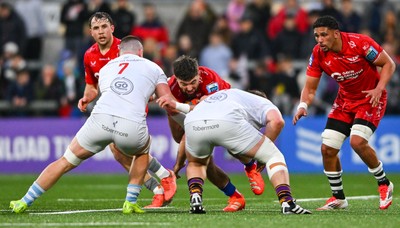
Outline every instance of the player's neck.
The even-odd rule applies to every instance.
[[[342,48],[343,45],[341,36],[339,36],[338,40],[337,38],[331,50],[336,53],[337,53],[341,52]]]

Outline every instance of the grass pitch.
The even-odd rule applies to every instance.
[[[9,201],[21,198],[38,175],[0,175],[0,227],[168,227],[286,227],[385,227],[400,227],[400,206],[396,192],[396,187],[400,185],[400,174],[387,174],[395,186],[394,202],[388,210],[382,211],[378,209],[379,203],[376,181],[370,174],[351,174],[345,173],[343,179],[345,191],[350,205],[346,210],[328,211],[316,211],[315,209],[323,205],[325,201],[330,195],[329,183],[323,174],[291,174],[291,181],[292,192],[300,205],[312,211],[312,215],[282,215],[274,192],[265,175],[266,187],[264,194],[256,197],[251,191],[247,179],[244,174],[230,174],[233,184],[246,196],[246,210],[234,213],[228,213],[221,211],[226,205],[228,198],[208,181],[204,185],[203,199],[207,214],[197,215],[189,214],[189,197],[185,177],[178,179],[178,190],[172,203],[165,208],[148,210],[143,214],[123,215],[121,209],[125,198],[127,181],[127,175],[109,175],[97,174],[89,175],[67,174],[50,190],[39,199],[23,214],[12,214],[8,208]],[[143,206],[150,204],[153,195],[147,189],[143,189],[138,202]]]

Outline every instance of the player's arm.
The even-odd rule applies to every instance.
[[[79,108],[81,112],[85,112],[88,104],[94,100],[97,96],[98,95],[98,91],[97,84],[86,84],[83,97],[79,100],[78,104],[78,108]]]
[[[161,107],[167,110],[167,111],[174,112],[174,110],[185,113],[189,113],[194,107],[195,105],[185,103],[181,103],[177,101],[176,100],[172,95],[163,95],[165,96],[160,96],[157,100],[157,102],[159,105]]]
[[[176,160],[175,164],[173,168],[173,170],[178,179],[179,178],[180,178],[179,172],[185,165],[186,156],[185,151],[185,138],[183,137],[179,144]]]
[[[390,56],[383,50],[378,57],[373,63],[375,65],[381,68],[379,81],[376,87],[373,90],[361,91],[366,94],[366,97],[370,97],[370,102],[374,108],[375,107],[379,104],[379,101],[383,91],[385,90],[386,86],[390,80],[395,70],[396,66],[394,62]]]
[[[296,113],[293,118],[293,124],[296,125],[297,121],[302,117],[308,115],[307,111],[308,105],[310,105],[313,101],[315,97],[317,89],[320,79],[319,77],[314,77],[307,75],[306,78],[306,82],[304,87],[301,93],[300,102]]]
[[[264,132],[264,135],[274,142],[277,138],[281,132],[281,131],[283,128],[285,123],[280,111],[276,109],[271,109],[271,110],[267,112],[266,119],[266,124]]]

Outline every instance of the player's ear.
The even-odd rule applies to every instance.
[[[112,34],[114,32],[115,26],[113,25],[111,25]]]
[[[334,36],[335,38],[339,38],[340,36],[340,31],[338,30],[334,30]]]
[[[143,54],[144,50],[142,49],[141,48],[138,52],[138,56],[143,57]]]

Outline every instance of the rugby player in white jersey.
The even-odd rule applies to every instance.
[[[64,174],[76,167],[83,161],[103,150],[108,144],[113,142],[120,151],[128,156],[135,156],[129,172],[129,182],[125,202],[123,206],[123,213],[127,214],[144,212],[137,203],[137,198],[140,193],[149,162],[150,134],[149,136],[146,120],[146,107],[150,97],[154,93],[158,96],[172,96],[168,85],[166,76],[158,65],[148,60],[143,58],[143,46],[137,38],[132,36],[127,36],[121,40],[119,57],[111,61],[99,71],[99,88],[101,95],[90,116],[71,142],[63,156],[46,167],[21,199],[9,202],[13,212],[22,213],[39,197],[53,186]]]
[[[224,146],[235,158],[237,155],[253,158],[260,162],[265,163],[270,182],[271,182],[281,205],[281,212],[284,214],[312,214],[309,210],[303,208],[296,204],[292,196],[289,181],[289,175],[287,166],[283,155],[273,142],[275,141],[284,126],[284,121],[278,108],[261,93],[257,91],[257,95],[237,89],[229,89],[219,91],[209,96],[198,104],[194,109],[187,114],[184,123],[186,138],[185,148],[188,162],[186,171],[190,196],[190,213],[205,213],[202,197],[204,180],[206,179],[206,168],[213,151],[214,146]],[[165,96],[158,99],[159,106],[166,108],[179,109],[183,104],[175,101],[169,97]],[[264,133],[260,132],[261,127],[265,127]]]

